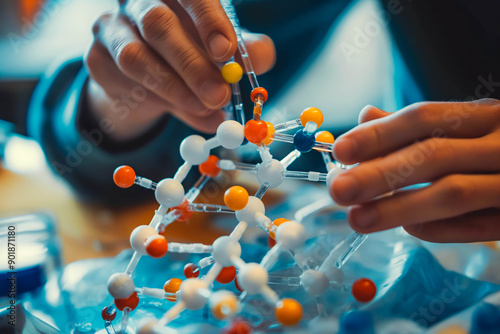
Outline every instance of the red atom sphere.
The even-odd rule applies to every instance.
[[[186,278],[197,278],[199,275],[199,269],[197,265],[192,263],[189,263],[185,265],[184,270],[184,274]]]
[[[116,310],[113,309],[112,313],[108,313],[108,306],[104,307],[101,313],[103,320],[108,321],[113,321],[116,317]]]
[[[269,236],[267,237],[267,241],[269,248],[270,248],[274,247],[276,244],[275,238],[274,240],[271,236]]]
[[[257,121],[255,120],[249,120],[246,124],[244,128],[244,134],[246,139],[250,142],[258,145],[259,144],[267,137],[268,132],[268,128],[266,122],[262,120]]]
[[[246,322],[240,319],[235,319],[230,325],[228,329],[224,332],[227,334],[249,334],[253,331],[252,330],[249,324]]]
[[[199,170],[202,175],[205,175],[214,178],[220,174],[221,170],[217,165],[219,158],[213,155],[210,155],[208,159],[206,161],[199,165]]]
[[[168,243],[166,239],[162,236],[158,237],[156,236],[151,237],[147,239],[146,240],[145,245],[146,251],[148,255],[154,258],[160,258],[164,256],[165,256],[168,251]]]
[[[113,175],[113,179],[116,185],[122,188],[128,188],[134,185],[136,176],[135,170],[130,167],[125,165],[119,167],[115,170]]]
[[[375,297],[377,290],[375,283],[371,280],[367,278],[360,278],[353,283],[352,288],[352,294],[355,299],[360,302],[366,303],[371,301]]]
[[[231,266],[222,268],[219,274],[216,278],[216,281],[222,284],[227,284],[233,281],[233,280],[236,276],[236,269],[234,266]]]
[[[262,87],[256,87],[256,88],[252,90],[250,97],[253,103],[254,102],[257,95],[261,95],[263,99],[264,102],[266,102],[268,98],[268,93],[266,89]]]
[[[236,276],[234,280],[235,286],[240,292],[243,292],[244,291],[241,286],[240,286],[238,281],[238,277]]]
[[[139,300],[137,292],[134,292],[130,297],[122,299],[115,299],[114,302],[116,307],[121,311],[122,311],[126,308],[124,307],[128,307],[132,310],[133,310],[138,306]]]
[[[180,217],[176,220],[182,222],[186,221],[190,219],[193,213],[189,208],[189,204],[190,204],[185,198],[183,202],[180,206],[174,207],[170,210],[178,210],[180,214]]]

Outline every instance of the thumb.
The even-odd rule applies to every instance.
[[[276,52],[274,44],[270,37],[264,34],[260,34],[245,32],[243,32],[242,36],[255,72],[258,75],[262,74],[268,71],[274,66],[276,58]],[[242,63],[241,59],[238,54],[238,62]]]
[[[358,124],[360,124],[368,122],[377,119],[382,118],[391,114],[390,112],[383,111],[382,109],[369,105],[368,105],[362,109],[359,115],[358,120]]]

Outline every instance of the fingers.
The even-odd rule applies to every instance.
[[[130,18],[136,25],[144,41],[154,49],[174,70],[207,108],[212,109],[219,109],[229,102],[230,96],[230,89],[228,84],[224,82],[219,70],[192,38],[184,29],[176,13],[160,0],[144,0],[138,5],[134,1],[134,5],[126,6],[125,10]]]
[[[224,113],[220,110],[216,110],[212,114],[204,116],[200,116],[187,113],[181,112],[174,113],[175,117],[183,122],[187,124],[196,130],[206,133],[215,133],[218,127],[224,120]]]
[[[372,201],[364,204],[351,207],[348,214],[348,219],[353,229],[363,233],[373,232],[393,228],[405,224],[405,226],[443,220],[462,215],[467,213],[489,208],[498,208],[500,204],[500,175],[496,174],[478,175],[467,175],[455,174],[443,178],[422,189],[398,192],[393,195]]]
[[[126,76],[145,87],[168,102],[175,106],[180,106],[192,113],[199,115],[205,115],[211,112],[204,106],[179,77],[171,67],[160,58],[145,44],[124,19],[117,17],[115,19],[102,22],[102,26],[99,33],[99,39],[107,49],[116,64]]]
[[[358,124],[366,123],[367,122],[387,116],[391,115],[392,113],[384,111],[383,110],[373,106],[369,105],[368,105],[362,109],[359,115],[358,120]]]
[[[420,140],[430,137],[438,137],[471,138],[483,136],[489,132],[494,125],[498,123],[499,106],[483,100],[465,103],[420,103],[412,105],[398,112],[376,120],[360,125],[339,138],[334,145],[334,156],[343,163],[348,164],[370,160],[387,154],[411,143],[416,140]]]
[[[258,75],[262,74],[270,70],[274,66],[276,59],[276,52],[274,44],[270,37],[264,34],[260,34],[245,32],[243,32],[242,36],[245,42],[246,47],[253,66],[254,72]],[[242,64],[241,58],[238,53],[237,60]]]
[[[420,239],[432,242],[451,243],[458,243],[482,241],[494,241],[500,239],[500,210],[492,208],[473,212],[452,218],[421,224],[403,226],[408,233]]]
[[[233,27],[223,9],[219,0],[207,0],[203,1],[197,0],[179,0],[179,2],[189,15],[194,23],[197,29],[201,39],[206,49],[214,60],[219,62],[227,60],[236,52],[237,46],[237,42],[235,33]]]
[[[338,176],[333,182],[330,190],[333,198],[338,204],[349,205],[366,202],[376,197],[393,190],[415,184],[432,181],[446,175],[458,173],[486,173],[500,170],[500,144],[498,139],[492,135],[477,139],[455,139],[433,138],[411,145],[382,158],[362,163]],[[485,164],[484,157],[489,157],[489,161]]]

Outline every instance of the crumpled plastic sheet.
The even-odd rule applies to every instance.
[[[299,286],[270,285],[282,297],[293,297],[303,304],[304,312],[303,321],[294,329],[285,329],[276,324],[273,307],[257,296],[248,297],[241,314],[254,328],[256,332],[276,332],[310,333],[311,328],[320,333],[323,325],[327,333],[335,332],[338,325],[338,318],[345,312],[352,309],[368,310],[373,316],[376,328],[385,328],[384,332],[391,333],[390,327],[394,328],[394,333],[401,333],[401,326],[407,326],[409,333],[415,333],[433,326],[500,290],[500,276],[494,262],[498,263],[500,253],[479,244],[464,245],[435,245],[419,241],[405,233],[401,228],[372,234],[343,267],[344,280],[321,297],[329,317],[318,320],[317,300],[309,295]],[[86,260],[73,263],[66,267],[62,279],[64,292],[69,296],[81,332],[89,328],[105,333],[100,313],[112,300],[107,291],[106,283],[110,275],[116,272],[123,272],[131,256],[132,251],[124,251],[115,258]],[[320,264],[331,249],[352,231],[345,221],[345,214],[342,209],[333,207],[303,221],[310,235],[319,235],[308,240],[304,248],[300,252],[307,257],[311,267]],[[175,277],[183,279],[183,266],[189,262],[197,262],[203,256],[168,253],[163,259],[154,259],[144,256],[141,260],[133,277],[137,287],[149,287],[162,288],[166,280]],[[169,325],[173,333],[219,333],[227,323],[215,320],[205,307],[198,311],[185,311]],[[132,312],[128,326],[133,329],[146,319],[161,317],[174,303],[141,296],[138,308]],[[350,291],[351,283],[362,277],[371,278],[376,284],[378,289],[376,297],[373,301],[364,305],[354,300]],[[288,253],[283,253],[278,262],[270,271],[270,275],[297,278],[301,272]],[[242,244],[242,259],[247,262],[259,262],[268,250],[263,237],[256,240],[261,244]],[[239,294],[233,283],[223,285],[215,282],[214,289],[227,289]],[[117,329],[121,315],[119,311],[114,324]],[[204,268],[201,272],[202,276],[209,268]]]

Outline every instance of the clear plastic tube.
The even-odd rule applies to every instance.
[[[210,179],[211,178],[205,175],[202,175],[191,189],[186,193],[185,198],[190,203],[194,201],[199,195],[201,191],[206,184]]]
[[[157,184],[151,180],[144,177],[138,176],[136,176],[134,183],[144,188],[152,190],[156,190]]]
[[[281,163],[285,168],[285,169],[297,159],[301,156],[301,152],[297,150],[293,150],[284,158],[280,161]]]
[[[200,253],[210,253],[214,250],[213,249],[212,245],[206,245],[199,243],[187,243],[189,244],[181,243],[172,242],[168,243],[168,250],[169,252],[178,253],[188,253],[193,254]]]
[[[233,214],[234,210],[229,209],[228,207],[214,204],[193,203],[190,203],[189,206],[189,210],[195,212],[219,213],[226,213]]]
[[[300,119],[296,119],[294,120],[281,123],[280,123],[274,126],[275,130],[275,133],[283,132],[289,130],[297,128],[302,126],[301,120]]]
[[[222,159],[217,162],[218,167],[224,170],[230,170],[251,171],[255,171],[257,170],[257,166],[253,164],[244,163],[231,161],[231,160]]]
[[[269,185],[261,185],[260,187],[255,194],[254,197],[261,199],[265,194],[269,188]]]
[[[292,143],[293,145],[293,135],[286,134],[282,133],[275,133],[274,136],[274,140],[281,142]]]
[[[352,232],[349,236],[338,244],[329,254],[318,270],[324,273],[332,266],[339,269],[345,264],[352,255],[362,244],[368,236],[367,234],[361,234],[356,232]]]
[[[233,111],[234,113],[234,119],[240,123],[241,124],[245,124],[245,116],[244,112],[243,105],[239,83],[234,83],[236,84],[231,84],[231,88],[232,92],[234,107]]]
[[[290,171],[286,171],[285,174],[285,178],[287,178],[305,180],[316,182],[325,182],[326,180],[327,174],[325,173],[313,172]]]
[[[273,285],[282,285],[287,286],[296,287],[300,286],[300,277],[288,277],[280,275],[272,275],[272,274],[268,276],[268,284]]]

